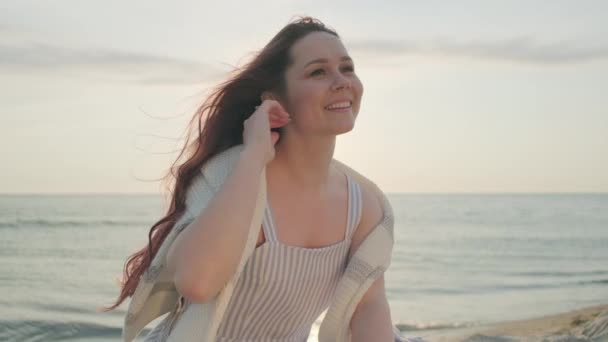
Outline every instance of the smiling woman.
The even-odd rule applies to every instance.
[[[312,134],[330,137],[353,130],[355,120],[359,110],[364,87],[354,71],[354,64],[342,42],[336,35],[322,31],[310,33],[295,43],[292,48],[293,63],[287,70],[285,74],[287,87],[283,102],[287,107],[287,111],[298,115],[293,123],[298,128],[310,130]],[[328,115],[328,113],[340,113],[349,115]]]
[[[320,341],[393,341],[399,338],[392,325],[390,311],[385,292],[383,275],[389,265],[393,241],[393,221],[390,203],[374,183],[333,158],[336,136],[354,130],[364,88],[354,70],[354,63],[337,33],[317,20],[307,17],[288,24],[265,46],[253,60],[220,86],[201,107],[192,122],[199,123],[198,139],[191,145],[187,143],[188,159],[178,167],[172,206],[167,214],[151,228],[149,245],[131,257],[125,268],[126,279],[116,307],[129,296],[133,296],[123,330],[124,341],[132,341],[147,323],[165,313],[171,313],[146,337],[146,341],[242,341],[247,340],[306,341],[315,320],[328,309],[319,334]]]

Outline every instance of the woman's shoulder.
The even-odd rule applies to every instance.
[[[385,213],[382,198],[384,195],[381,189],[372,180],[355,170],[351,167],[341,162],[334,159],[336,167],[347,174],[352,178],[360,185],[362,202],[362,211],[360,221],[352,238],[351,255],[355,252],[359,245],[377,225],[383,221]]]
[[[347,174],[359,184],[363,192],[369,193],[366,195],[374,195],[382,193],[382,190],[370,179],[346,164],[338,160],[334,159],[333,160],[334,165],[341,171]]]

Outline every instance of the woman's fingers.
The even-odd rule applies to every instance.
[[[290,122],[290,117],[288,113],[284,109],[278,101],[271,99],[265,99],[260,105],[255,108],[257,113],[258,109],[265,110],[267,113],[270,128],[276,128],[281,127],[285,125]]]
[[[270,104],[271,108],[270,106],[268,113],[272,116],[281,117],[289,117],[289,115],[280,104],[279,102],[273,100],[274,101]]]
[[[281,127],[289,123],[291,121],[288,119],[271,119],[270,122],[270,128],[274,128]]]
[[[289,114],[286,112],[278,102],[274,101],[268,111],[269,115],[269,120],[271,128],[281,127],[287,124],[290,120]]]

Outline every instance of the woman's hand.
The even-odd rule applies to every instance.
[[[274,159],[275,153],[274,146],[279,138],[279,133],[270,130],[273,128],[281,127],[287,124],[290,120],[289,115],[276,100],[266,99],[261,104],[249,118],[244,121],[243,141],[246,149],[258,154],[263,160],[265,165],[269,162]]]

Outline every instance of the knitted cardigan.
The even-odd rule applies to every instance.
[[[259,233],[266,204],[266,168],[261,174],[259,191],[245,247],[235,273],[217,296],[205,303],[191,303],[185,308],[184,299],[176,290],[173,278],[166,266],[166,256],[170,245],[179,233],[195,219],[207,205],[229,174],[240,157],[244,145],[237,145],[212,157],[201,170],[200,174],[195,177],[187,192],[186,209],[162,244],[147,270],[143,273],[133,294],[125,316],[122,337],[124,342],[133,341],[148,323],[170,311],[170,323],[160,340],[165,341],[180,341],[213,342],[234,288],[249,257],[253,253]],[[360,300],[374,281],[383,275],[390,263],[394,240],[393,233],[394,218],[391,205],[383,193],[375,186],[376,193],[382,204],[384,213],[383,218],[364,240],[353,256],[349,259],[344,273],[339,281],[334,295],[319,330],[319,342],[345,342],[350,340],[350,320]],[[363,176],[342,163],[334,159],[334,165],[359,181],[364,181]],[[393,327],[396,340],[400,340],[397,330]]]

